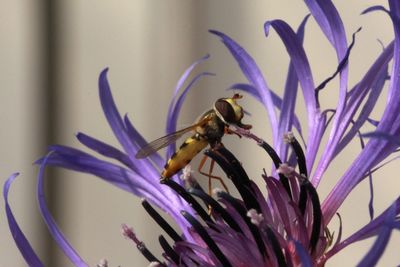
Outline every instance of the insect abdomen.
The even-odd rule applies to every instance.
[[[183,168],[202,150],[209,144],[205,139],[198,135],[194,135],[186,140],[180,147],[171,157],[167,162],[164,167],[164,169],[161,174],[161,179],[168,179],[179,171]]]

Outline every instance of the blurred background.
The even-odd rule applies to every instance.
[[[255,59],[264,73],[269,85],[280,95],[283,91],[289,59],[281,42],[273,30],[268,38],[264,37],[263,24],[266,20],[282,18],[295,29],[308,12],[304,2],[291,0],[215,1],[174,0],[166,1],[124,0],[118,1],[2,0],[0,12],[1,47],[0,52],[0,121],[3,126],[0,132],[0,177],[2,185],[10,174],[17,171],[22,173],[10,189],[10,203],[18,222],[38,254],[47,266],[72,266],[52,241],[38,211],[35,194],[37,167],[32,163],[46,153],[48,145],[57,143],[82,148],[75,139],[75,134],[80,131],[119,147],[104,117],[99,103],[97,81],[100,71],[109,66],[109,80],[115,100],[121,113],[128,113],[135,126],[150,140],[164,135],[166,112],[175,85],[183,71],[195,60],[209,53],[212,57],[197,69],[197,73],[204,71],[214,72],[218,76],[203,78],[189,94],[179,121],[181,127],[189,125],[218,98],[231,95],[224,90],[234,83],[246,81],[232,57],[215,36],[208,33],[208,29],[219,29],[237,40]],[[94,266],[103,258],[107,258],[111,266],[147,266],[147,262],[130,242],[122,237],[120,230],[121,222],[133,226],[137,234],[155,254],[160,255],[158,236],[161,231],[143,210],[139,199],[94,177],[68,171],[50,170],[46,176],[47,199],[55,219],[71,243],[89,265]],[[344,21],[348,39],[359,26],[363,26],[350,57],[350,86],[354,85],[362,76],[381,50],[377,37],[386,45],[393,39],[391,24],[383,12],[362,16],[358,15],[367,7],[383,1],[339,1],[334,1]],[[337,66],[335,54],[312,18],[306,28],[305,46],[317,85],[333,73]],[[343,221],[343,237],[348,236],[369,221],[368,208],[368,182],[362,182],[349,197],[340,210]],[[227,137],[224,142],[242,161],[247,171],[257,181],[263,167],[270,168],[270,163],[264,153],[247,141],[237,143],[235,137]],[[375,175],[375,213],[380,214],[400,193],[395,163]],[[1,199],[0,234],[0,266],[26,266],[11,237],[5,217],[3,198]],[[361,149],[356,141],[338,157],[331,166],[318,190],[322,200]],[[271,140],[269,125],[264,109],[249,96],[240,103],[253,115],[243,122],[253,124],[255,133],[267,140]],[[370,239],[351,246],[333,258],[326,266],[354,266],[370,247],[374,239]],[[398,232],[393,234],[390,248],[379,262],[380,266],[396,266],[400,261],[400,254],[395,252],[400,240]],[[336,103],[337,78],[322,94],[322,107],[334,107]],[[336,217],[329,228],[337,233],[338,225]],[[305,110],[299,97],[299,114],[304,116]],[[383,101],[374,114],[376,119],[384,105]]]

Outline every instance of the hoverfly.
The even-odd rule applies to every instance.
[[[235,133],[228,127],[231,125],[245,129],[249,129],[253,126],[244,124],[241,121],[244,115],[243,108],[235,101],[243,97],[239,94],[235,94],[230,98],[221,98],[216,101],[213,108],[203,113],[194,124],[186,128],[177,131],[155,140],[142,147],[136,154],[136,158],[140,159],[148,156],[176,141],[186,133],[191,131],[195,132],[192,136],[186,139],[177,151],[170,157],[161,173],[160,182],[165,181],[185,167],[193,158],[210,144],[211,149],[218,145],[222,145],[221,140],[224,134],[230,134]],[[205,155],[199,166],[198,171],[209,178],[209,191],[211,191],[211,178],[218,179],[227,191],[226,186],[220,177],[212,176],[211,174],[214,163],[212,160],[208,174],[201,171],[201,170],[207,158]]]

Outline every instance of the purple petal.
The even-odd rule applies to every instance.
[[[48,149],[53,152],[48,158],[46,164],[60,167],[94,175],[116,186],[140,197],[144,197],[164,210],[168,210],[168,205],[164,204],[171,200],[168,200],[166,192],[162,193],[161,186],[158,181],[154,183],[145,179],[134,172],[130,170],[102,160],[100,160],[88,154],[73,148],[62,146],[52,146]],[[43,164],[43,158],[37,162]]]
[[[167,135],[176,131],[176,127],[179,114],[186,96],[189,91],[193,86],[201,77],[206,76],[215,75],[212,73],[204,72],[195,76],[184,90],[177,100],[175,104],[172,108],[172,102],[170,107],[171,113],[168,114],[167,124],[166,129]],[[174,142],[173,144],[169,145],[167,149],[166,158],[168,158],[175,152],[176,146]]]
[[[148,143],[145,139],[137,130],[133,125],[128,117],[127,113],[124,117],[124,121],[126,128],[127,133],[133,143],[134,143],[139,147],[143,147]],[[165,162],[165,158],[164,160],[159,153],[154,153],[148,156],[148,158],[160,169],[164,166]]]
[[[347,114],[342,121],[342,128],[347,128],[347,126],[356,112],[360,107],[364,99],[368,96],[367,100],[361,109],[360,114],[353,125],[340,142],[336,148],[335,155],[337,155],[353,138],[357,132],[365,122],[375,106],[377,100],[380,95],[386,80],[388,64],[393,55],[393,43],[391,43],[378,58],[370,68],[363,78],[351,92],[351,96],[349,100],[350,105],[346,109]]]
[[[344,27],[339,14],[332,2],[329,0],[305,0],[305,4],[306,3],[311,13],[319,25],[321,29],[331,43],[334,47],[338,56],[338,61],[339,63],[346,53],[347,46],[346,37]]]
[[[299,256],[301,264],[302,267],[310,267],[314,266],[312,263],[312,259],[311,259],[309,254],[306,248],[300,243],[294,240],[291,241],[295,244],[295,248],[298,256]]]
[[[386,140],[374,138],[369,141],[364,149],[356,159],[325,200],[322,206],[324,217],[327,223],[328,223],[336,211],[353,188],[363,179],[366,172],[371,169],[393,152],[398,146]],[[389,1],[395,34],[394,56],[388,95],[388,101],[382,117],[377,129],[378,132],[384,132],[395,135],[400,135],[400,104],[400,76],[397,74],[400,73],[400,23],[396,23],[400,16],[400,8],[397,1]]]
[[[386,70],[387,65],[391,58],[393,53],[393,42],[382,53],[370,68],[363,78],[349,94],[349,101],[340,123],[339,127],[336,131],[337,136],[329,142],[320,160],[317,168],[312,179],[313,184],[318,184],[328,166],[332,160],[353,138],[357,132],[364,123],[373,108],[382,89],[381,85],[383,86],[381,79]],[[346,131],[354,116],[362,104],[363,100],[368,96],[368,99],[362,108],[359,116],[354,124],[339,143],[336,143]],[[370,90],[374,90],[371,93]]]
[[[377,238],[370,250],[362,260],[357,266],[360,267],[364,267],[375,266],[382,255],[389,241],[393,227],[392,222],[395,218],[396,202],[390,209],[387,215],[385,223],[381,227]]]
[[[368,138],[374,138],[383,139],[388,141],[398,146],[400,146],[400,140],[399,136],[395,136],[387,133],[386,132],[374,131],[376,132],[371,132],[363,134],[362,135],[363,137]]]
[[[295,109],[297,91],[298,85],[298,77],[296,71],[296,67],[291,60],[289,67],[282,103],[280,107],[281,112],[279,120],[278,129],[278,136],[281,137],[286,133],[292,130],[292,125],[294,125],[297,129],[303,140],[301,128],[295,126],[299,123],[294,111]],[[287,160],[288,145],[284,142],[283,143],[283,138],[280,138],[276,150],[283,162],[286,162]],[[292,36],[290,37],[298,40],[298,45],[302,46],[302,44],[304,37],[304,31],[306,23],[310,15],[307,15],[303,20],[299,27],[297,31],[296,37]],[[314,101],[315,99],[313,95]]]
[[[167,116],[167,121],[170,121],[171,120],[171,116],[173,112],[173,107],[174,109],[176,99],[180,90],[187,79],[195,67],[199,64],[203,62],[209,58],[210,57],[208,54],[193,63],[192,64],[189,68],[187,68],[178,81],[173,94],[168,111]],[[168,135],[168,130],[167,133]]]
[[[303,89],[303,93],[309,118],[312,124],[316,111],[316,102],[314,92],[315,87],[313,82],[313,78],[307,57],[300,41],[295,33],[287,23],[281,20],[274,20],[272,21],[267,21],[264,25],[265,34],[268,36],[271,25],[279,35],[285,46],[289,54],[290,58],[297,75],[299,81]]]
[[[108,69],[106,69],[101,72],[99,79],[99,92],[101,104],[106,118],[108,122],[116,137],[124,149],[130,159],[136,166],[137,171],[144,177],[149,178],[147,179],[154,178],[158,174],[151,165],[145,163],[147,159],[140,161],[135,158],[136,153],[140,148],[132,142],[126,131],[125,126],[116,106],[113,99],[107,79],[107,75]]]
[[[337,10],[330,0],[305,0],[306,3],[310,11],[324,33],[335,49],[339,63],[346,56],[347,46],[346,36],[342,22]],[[326,168],[325,166],[319,167],[323,164],[327,164],[331,161],[334,150],[341,137],[341,133],[338,133],[338,129],[342,120],[342,113],[346,105],[347,86],[348,78],[348,66],[345,66],[340,73],[340,83],[339,100],[337,105],[334,119],[326,148],[316,172],[319,168],[323,172]],[[316,187],[319,183],[320,179],[313,178],[312,181]],[[307,164],[311,161],[307,159]]]
[[[273,139],[275,143],[278,138],[277,134],[277,127],[278,125],[277,118],[272,98],[271,91],[266,82],[260,70],[252,57],[238,44],[232,39],[223,33],[214,30],[210,30],[211,33],[216,35],[221,38],[222,42],[224,43],[238,63],[242,71],[245,76],[249,81],[258,91],[263,104],[268,112],[271,128],[273,132]]]
[[[303,91],[303,94],[306,105],[308,117],[308,128],[309,132],[308,137],[308,143],[306,155],[308,171],[311,172],[319,146],[322,135],[320,134],[324,119],[320,115],[315,96],[315,88],[311,71],[305,52],[299,39],[289,25],[283,21],[279,20],[272,21],[267,21],[264,25],[264,29],[267,36],[271,25],[279,35],[283,42],[288,52],[295,71]],[[287,116],[290,114],[283,114],[283,116]],[[288,126],[283,126],[282,130]],[[290,108],[294,109],[294,106]],[[282,148],[283,150],[283,143]]]
[[[124,190],[146,199],[171,215],[182,227],[186,227],[187,224],[182,217],[180,213],[181,210],[185,210],[191,213],[191,209],[187,204],[182,202],[170,189],[162,186],[158,181],[156,182],[149,181],[138,174],[130,170],[102,160],[100,160],[88,154],[73,148],[62,146],[51,146],[50,149],[52,152],[47,160],[47,165],[56,166],[64,168],[94,175]],[[43,158],[36,162],[43,164]]]
[[[367,121],[371,124],[376,127],[378,126],[379,122],[378,120],[374,120],[370,118],[368,118]]]
[[[129,167],[134,167],[131,163],[129,157],[125,154],[119,150],[105,143],[87,135],[83,133],[78,133],[76,136],[79,141],[84,145],[89,148],[97,152],[102,155],[110,158],[115,159],[120,162]]]
[[[44,192],[44,186],[43,182],[45,169],[48,156],[43,160],[43,162],[40,167],[38,176],[37,191],[37,197],[39,205],[40,210],[43,218],[47,226],[49,231],[54,239],[57,243],[60,248],[75,266],[88,266],[69,243],[60,230],[57,225],[50,213],[47,207]]]
[[[394,222],[395,218],[400,212],[400,196],[395,202],[380,215],[346,239],[342,241],[336,245],[325,255],[329,258],[337,253],[346,247],[351,244],[379,234],[380,230],[385,226],[389,225],[388,221],[390,221],[391,228],[395,227]]]
[[[17,246],[25,260],[28,265],[34,267],[40,267],[44,266],[43,264],[34,251],[29,242],[21,230],[11,210],[8,200],[8,195],[10,187],[15,178],[20,174],[14,173],[7,179],[4,185],[3,190],[3,194],[5,202],[5,206],[6,214],[11,234]]]
[[[378,11],[382,11],[386,13],[389,13],[389,11],[385,8],[383,6],[377,5],[376,6],[372,6],[364,10],[361,14],[366,14],[372,12]]]
[[[270,195],[272,202],[275,206],[275,211],[278,213],[274,215],[276,216],[278,215],[281,219],[281,224],[282,222],[284,228],[288,235],[289,236],[293,236],[292,228],[291,225],[292,219],[290,215],[289,208],[287,195],[286,191],[282,188],[280,188],[280,182],[279,182],[275,179],[271,177],[270,177],[265,178],[265,179],[267,186],[268,194]]]

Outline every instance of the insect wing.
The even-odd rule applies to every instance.
[[[141,148],[137,153],[135,157],[139,159],[147,157],[152,154],[161,149],[176,141],[183,135],[193,129],[190,127],[178,131],[160,138],[155,140]]]
[[[176,141],[186,133],[193,130],[197,127],[203,125],[209,121],[210,119],[208,116],[197,123],[186,128],[182,129],[170,134],[155,140],[149,143],[140,149],[137,153],[135,157],[139,159],[147,157],[152,154],[161,149]]]

